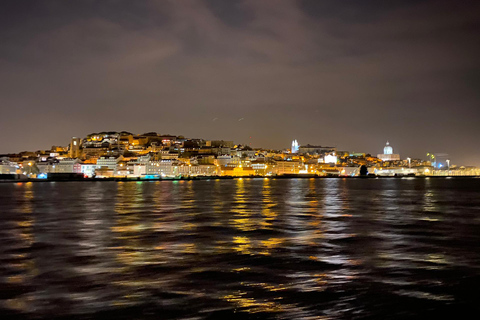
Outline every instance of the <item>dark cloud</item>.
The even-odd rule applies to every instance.
[[[447,152],[455,163],[480,163],[477,138],[480,132],[477,122],[480,116],[478,19],[479,5],[472,1],[222,1],[216,0],[194,1],[12,1],[3,1],[0,16],[0,107],[2,111],[0,151],[5,152],[46,148],[54,144],[66,144],[71,136],[81,136],[100,130],[154,131],[197,137],[227,139],[273,148],[287,147],[294,137],[301,143],[333,144],[342,149],[378,153],[387,139],[405,156],[421,157],[427,152]]]

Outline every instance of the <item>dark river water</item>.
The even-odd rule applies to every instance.
[[[480,179],[259,179],[141,182],[78,182],[0,183],[0,319],[6,319],[378,319],[428,319],[446,315],[452,319],[480,319]]]

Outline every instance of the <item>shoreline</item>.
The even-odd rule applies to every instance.
[[[163,179],[149,179],[121,177],[109,178],[94,178],[72,179],[39,179],[35,178],[21,179],[10,179],[0,180],[0,183],[12,183],[35,182],[45,183],[46,182],[122,182],[131,182],[174,181],[210,180],[223,180],[246,179],[368,179],[427,179],[431,178],[438,179],[462,178],[460,179],[471,178],[480,178],[478,175],[474,176],[467,175],[461,176],[303,176],[299,175],[297,176],[289,175],[287,176],[212,176],[190,177],[173,178]]]

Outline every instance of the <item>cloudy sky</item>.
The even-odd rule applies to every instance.
[[[67,145],[71,136],[84,136],[90,132],[126,130],[137,133],[153,131],[197,138],[233,140],[238,143],[248,143],[255,147],[288,148],[293,138],[304,144],[334,145],[341,150],[380,153],[387,139],[402,157],[423,157],[427,151],[449,153],[453,163],[480,165],[480,1],[310,0],[306,1],[256,0],[41,1],[3,0],[0,16],[0,153],[47,149],[54,145]]]

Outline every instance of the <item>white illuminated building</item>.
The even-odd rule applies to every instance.
[[[385,155],[389,155],[393,154],[393,148],[390,146],[388,141],[387,140],[386,146],[384,148],[384,153]]]
[[[384,148],[384,153],[382,154],[378,154],[377,156],[380,160],[385,161],[395,161],[400,160],[400,155],[398,154],[394,154],[393,151],[393,147],[391,146],[390,145],[388,141],[387,142]]]
[[[297,140],[293,140],[292,142],[291,153],[298,153],[299,149],[299,145]]]
[[[336,164],[337,162],[337,157],[335,153],[331,153],[333,154],[328,154],[324,156],[324,163],[329,163]]]

